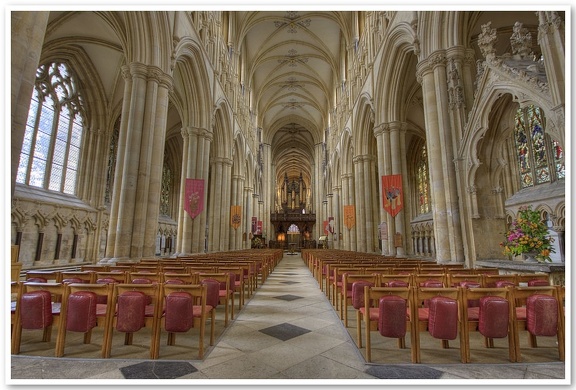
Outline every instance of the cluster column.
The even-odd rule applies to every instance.
[[[172,80],[159,69],[139,63],[133,63],[121,69],[126,80],[118,147],[118,162],[116,166],[115,180],[111,205],[110,226],[108,237],[107,256],[116,259],[140,258],[154,254],[155,243],[154,239],[157,229],[159,195],[163,164],[164,139],[168,98],[168,91]],[[151,243],[146,242],[151,236]]]

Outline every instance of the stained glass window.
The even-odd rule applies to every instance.
[[[538,106],[531,105],[518,110],[515,117],[515,127],[514,134],[515,144],[517,151],[517,160],[521,186],[524,188],[551,182],[557,179],[562,179],[565,177],[564,168],[564,156],[562,148],[557,141],[551,140],[545,131],[545,119],[542,111]]]
[[[423,145],[421,150],[420,157],[417,163],[417,172],[416,177],[418,193],[418,197],[419,214],[424,214],[430,212],[429,180],[429,173],[426,147],[427,146]]]
[[[53,63],[48,65],[41,65],[37,70],[35,87],[32,95],[20,158],[16,181],[20,183],[74,195],[76,185],[78,164],[79,160],[83,126],[82,108],[82,100],[73,77],[65,63]]]

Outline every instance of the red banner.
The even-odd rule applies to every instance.
[[[204,179],[186,179],[185,197],[184,206],[185,211],[189,214],[192,219],[199,215],[203,211],[204,205]]]
[[[252,234],[256,234],[257,228],[257,217],[253,216],[251,220],[251,230]]]
[[[256,234],[258,235],[262,235],[263,233],[263,221],[259,220],[257,221],[257,225]]]
[[[403,207],[402,177],[401,174],[392,175],[382,176],[382,189],[383,207],[393,218],[400,212]]]

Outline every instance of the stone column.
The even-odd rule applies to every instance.
[[[204,251],[206,218],[208,198],[208,183],[206,182],[208,175],[208,157],[210,153],[210,144],[212,136],[207,130],[193,127],[187,127],[182,129],[182,135],[184,139],[183,146],[183,153],[182,170],[180,190],[180,201],[179,214],[177,254],[182,254],[199,253]],[[184,209],[184,202],[186,201],[185,190],[186,179],[205,179],[204,204],[204,210],[197,216],[193,220]]]
[[[334,225],[334,249],[341,249],[341,234],[343,227],[341,209],[342,211],[341,196],[341,187],[336,185],[333,189],[332,214],[334,217],[335,224]]]
[[[324,198],[324,188],[322,179],[324,174],[322,173],[324,157],[323,150],[323,143],[316,143],[314,147],[315,158],[313,184],[312,188],[314,211],[316,213],[315,238],[316,242],[323,233],[322,230],[323,229],[322,222],[322,215],[324,211],[322,206],[322,202]]]
[[[557,113],[559,120],[555,121],[564,139],[564,117],[565,95],[565,36],[565,28],[564,24],[556,11],[537,11],[539,19],[538,42],[541,49],[548,83],[553,101],[555,105],[554,111]]]
[[[333,194],[329,192],[326,196],[326,215],[324,219],[322,220],[329,221],[328,217],[334,217],[333,210]],[[325,232],[327,234],[328,244],[328,248],[332,249],[334,248],[334,244],[333,240],[334,236],[328,231],[327,233]]]
[[[274,183],[274,175],[271,169],[272,164],[271,149],[271,145],[269,144],[263,143],[263,193],[261,199],[263,202],[262,218],[263,224],[263,234],[266,238],[267,244],[270,239],[275,239],[273,226],[270,221],[271,210],[274,204],[274,191],[271,189],[275,188]]]
[[[354,174],[349,174],[348,186],[349,200],[349,204],[355,206],[355,211],[356,223],[354,227],[350,231],[350,250],[354,251],[358,251],[358,239],[357,241],[358,233],[358,226],[360,222],[358,219],[359,214],[358,209],[356,202],[356,195],[355,191],[356,185],[356,179]]]
[[[355,192],[356,210],[356,238],[357,246],[356,250],[360,252],[367,252],[366,230],[367,222],[365,219],[366,217],[366,201],[365,194],[368,184],[365,180],[364,171],[363,156],[356,156],[353,158],[354,170],[354,179],[356,182],[354,188]]]
[[[426,60],[418,64],[417,74],[418,80],[422,86],[424,102],[424,110],[426,126],[426,137],[430,178],[430,186],[432,202],[432,211],[435,231],[442,232],[437,236],[443,238],[436,243],[437,261],[442,262],[450,261],[450,240],[448,236],[448,224],[446,219],[447,211],[446,206],[443,159],[442,154],[442,138],[440,132],[440,125],[436,89],[444,86],[437,86],[435,82],[434,71],[429,60]]]
[[[344,215],[343,210],[344,206],[351,204],[350,201],[349,186],[350,174],[341,174],[342,192],[342,205],[340,206],[342,210],[342,215]],[[350,234],[350,230],[346,226],[343,220],[342,222],[343,240],[340,244],[340,248],[346,250],[350,250],[350,241],[351,243]]]
[[[139,63],[133,63],[128,66],[123,67],[123,73],[127,81],[125,85],[125,97],[122,114],[122,120],[118,148],[118,162],[116,166],[114,189],[112,196],[111,215],[111,228],[109,232],[108,244],[115,260],[128,259],[132,258],[132,246],[135,210],[139,176],[140,160],[141,154],[146,151],[141,150],[143,131],[143,124],[146,106],[147,88],[147,66]],[[140,254],[134,253],[134,259]]]
[[[381,177],[387,175],[391,174],[391,159],[390,136],[390,126],[387,124],[381,124],[374,127],[374,133],[377,142],[378,160],[378,179],[381,180]],[[396,252],[393,243],[393,235],[394,229],[393,220],[389,214],[384,210],[382,202],[379,200],[378,210],[379,208],[380,222],[386,222],[387,226],[387,232],[386,232],[388,239],[382,241],[382,255],[395,256]],[[381,194],[381,188],[379,192],[381,198],[383,194]]]
[[[143,225],[145,227],[144,234],[143,251],[142,256],[153,256],[155,251],[154,241],[158,230],[158,220],[160,213],[160,198],[162,190],[162,175],[164,168],[164,150],[166,139],[166,128],[168,109],[168,95],[172,87],[172,78],[162,74],[157,70],[150,76],[154,77],[153,82],[158,83],[154,116],[150,118],[152,138],[152,142],[150,164],[150,185],[148,189],[148,199],[146,204],[148,208]]]
[[[11,57],[11,146],[11,199],[14,194],[16,176],[18,169],[30,103],[36,78],[36,74],[43,46],[45,33],[50,12],[46,11],[11,11]]]
[[[243,201],[245,206],[243,212],[244,219],[243,224],[244,227],[242,231],[246,233],[245,239],[242,244],[243,249],[250,249],[250,243],[251,223],[251,219],[253,215],[253,210],[252,206],[253,202],[253,188],[248,186],[244,188],[244,197]]]
[[[402,246],[398,247],[395,247],[395,255],[398,257],[403,257],[407,254],[405,249],[408,243],[408,233],[405,228],[404,224],[406,205],[406,203],[409,198],[409,194],[407,182],[407,174],[405,161],[406,161],[405,139],[406,123],[394,122],[390,124],[390,134],[391,164],[392,174],[402,174],[403,204],[403,209],[393,218],[394,224],[394,233],[402,233]],[[389,242],[394,245],[394,241],[391,236]]]

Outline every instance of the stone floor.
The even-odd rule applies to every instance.
[[[426,331],[421,333],[422,347],[421,364],[411,364],[409,342],[407,349],[398,349],[396,340],[383,338],[376,332],[372,333],[372,363],[367,363],[364,357],[365,349],[356,348],[356,322],[353,310],[350,311],[349,328],[345,327],[299,255],[284,254],[284,258],[238,314],[237,306],[235,319],[224,329],[222,313],[217,314],[216,344],[208,348],[203,360],[197,360],[197,338],[179,334],[175,346],[166,346],[166,333],[162,335],[159,360],[148,360],[149,340],[145,330],[135,334],[133,346],[124,346],[122,334],[115,335],[111,359],[99,359],[100,336],[95,330],[91,344],[84,345],[72,336],[67,338],[65,358],[54,358],[54,339],[47,343],[38,342],[40,335],[25,330],[20,355],[11,355],[11,368],[6,368],[7,384],[40,384],[133,385],[138,384],[207,385],[339,385],[354,386],[373,385],[441,385],[445,384],[484,385],[565,385],[570,383],[570,372],[565,370],[565,363],[559,361],[554,338],[541,338],[537,350],[522,346],[523,363],[509,363],[506,339],[496,340],[494,349],[486,349],[477,335],[470,341],[473,363],[465,364],[460,363],[457,339],[445,350],[440,349],[439,341],[429,338]],[[566,353],[568,363],[571,354]]]

